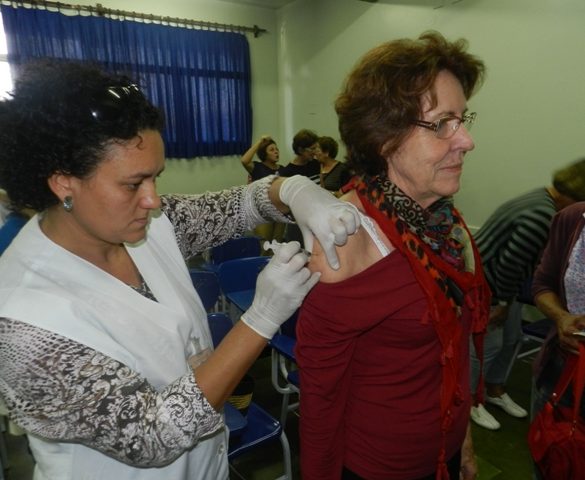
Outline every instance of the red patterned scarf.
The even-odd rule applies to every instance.
[[[445,440],[452,423],[451,406],[460,403],[463,398],[460,380],[462,362],[470,360],[466,358],[460,358],[461,342],[465,340],[461,320],[462,307],[468,307],[471,313],[474,341],[480,350],[488,318],[491,297],[490,290],[484,278],[479,255],[472,238],[460,214],[454,207],[450,198],[441,199],[425,210],[404,193],[385,176],[365,176],[353,178],[351,185],[356,191],[368,215],[375,220],[396,249],[406,257],[427,299],[428,310],[422,322],[430,322],[434,327],[441,345],[442,384],[440,398],[443,442],[438,461],[437,479],[445,480],[449,478],[446,466]],[[483,387],[481,381],[477,394],[481,399]]]

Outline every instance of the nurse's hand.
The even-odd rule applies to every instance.
[[[335,245],[341,246],[345,244],[349,235],[354,234],[360,226],[360,218],[356,207],[349,203],[340,201],[327,190],[318,186],[306,177],[299,175],[285,179],[280,187],[279,196],[281,201],[289,207],[303,235],[305,248],[308,252],[312,252],[313,242],[313,236],[319,240],[331,268],[337,270],[339,266]]]
[[[279,328],[299,307],[307,294],[319,280],[320,274],[316,272],[312,274],[306,266],[308,259],[307,255],[301,251],[299,242],[284,243],[273,247],[274,251],[273,257],[259,275],[256,284],[256,292],[251,306],[241,317],[242,321],[259,334],[268,339],[272,338]]]

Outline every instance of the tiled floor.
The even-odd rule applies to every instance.
[[[487,406],[502,425],[501,430],[494,432],[483,429],[474,425],[473,429],[475,445],[480,467],[479,480],[531,480],[531,468],[526,441],[528,419],[521,420],[510,417],[496,407]],[[279,441],[272,445],[265,447],[238,459],[233,463],[238,472],[232,472],[232,479],[244,478],[248,480],[272,480],[282,475],[282,453]],[[266,356],[258,360],[249,373],[256,379],[254,400],[278,418],[281,398],[273,389],[270,382],[270,359]],[[32,462],[23,437],[9,437],[8,443],[10,467],[5,474],[6,480],[32,480]],[[530,359],[523,359],[516,362],[507,386],[511,397],[525,408],[529,408],[530,386]],[[286,426],[286,431],[290,442],[293,459],[293,476],[295,480],[301,478],[298,469],[298,419],[291,413]]]

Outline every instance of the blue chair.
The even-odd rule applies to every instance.
[[[244,425],[232,406],[226,403],[226,423],[231,433],[235,431],[236,435],[231,435],[228,450],[228,457],[230,464],[233,460],[262,446],[280,439],[283,451],[284,476],[279,477],[279,480],[292,480],[292,469],[290,448],[288,440],[279,422],[258,405],[252,401],[249,406]],[[209,313],[208,320],[214,345],[215,347],[232,327],[232,320],[224,313]],[[232,422],[236,422],[235,426]]]
[[[228,303],[235,306],[241,312],[246,311],[250,306],[254,297],[256,282],[259,273],[266,265],[270,259],[269,257],[261,256],[230,260],[222,263],[219,268],[218,273],[219,284],[223,295]]]
[[[271,356],[271,381],[273,386],[277,392],[283,395],[280,420],[281,425],[285,428],[288,413],[297,409],[299,405],[299,401],[290,402],[291,396],[300,394],[300,380],[294,350],[296,343],[296,336],[295,332],[298,313],[298,309],[281,327],[280,331],[270,340],[269,345],[272,349]]]
[[[214,311],[220,298],[221,290],[220,291],[219,281],[216,274],[210,271],[191,268],[189,272],[192,282],[201,300],[206,311]]]
[[[261,252],[261,238],[254,236],[245,236],[231,239],[220,245],[214,247],[210,250],[208,261],[202,264],[201,268],[217,273],[221,264],[227,261],[239,258],[260,256]]]

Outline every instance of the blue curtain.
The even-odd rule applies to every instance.
[[[1,10],[7,41],[9,63],[17,75],[18,67],[32,59],[46,57],[91,61],[112,72],[127,74],[138,82],[149,99],[164,110],[166,119],[164,136],[167,158],[186,158],[242,154],[251,144],[252,120],[250,93],[250,56],[247,38],[240,33],[208,31],[81,15],[71,16],[39,9],[1,5]]]

